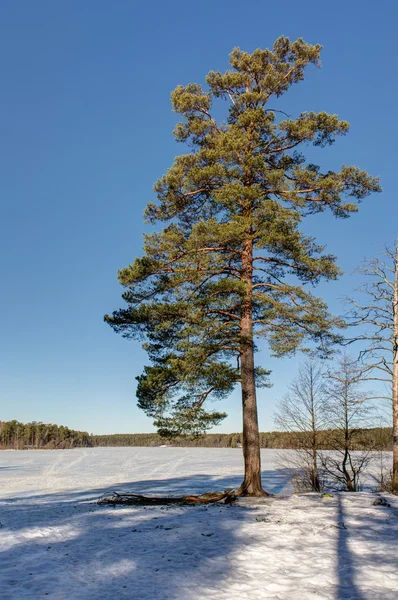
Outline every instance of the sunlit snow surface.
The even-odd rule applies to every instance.
[[[373,506],[376,495],[369,493],[335,494],[330,498],[321,498],[319,494],[293,495],[284,474],[275,467],[275,451],[263,450],[263,486],[276,496],[259,503],[242,502],[236,506],[215,505],[192,507],[130,507],[112,508],[96,505],[94,500],[111,490],[180,495],[237,487],[241,481],[242,457],[240,449],[160,448],[98,448],[60,451],[0,451],[0,600],[39,599],[46,597],[61,600],[149,600],[184,599],[250,600],[268,598],[284,600],[326,599],[397,600],[398,593],[398,498],[384,494],[392,507]]]

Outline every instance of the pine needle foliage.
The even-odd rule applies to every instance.
[[[153,417],[162,435],[198,434],[221,421],[225,414],[205,409],[205,400],[227,397],[238,383],[242,386],[244,426],[243,441],[245,459],[259,452],[255,388],[268,384],[269,370],[254,365],[255,339],[265,339],[272,354],[279,357],[291,354],[311,340],[324,352],[337,338],[334,330],[342,323],[330,315],[323,300],[312,294],[309,284],[336,279],[340,272],[333,255],[324,253],[324,248],[299,230],[306,215],[329,211],[336,217],[345,218],[358,210],[357,204],[370,193],[380,191],[379,181],[357,167],[343,165],[340,171],[321,171],[320,167],[307,161],[299,148],[309,144],[325,148],[350,129],[347,122],[327,113],[306,112],[293,119],[274,108],[274,102],[294,84],[302,81],[307,65],[319,66],[321,46],[280,36],[271,49],[257,49],[251,54],[235,48],[230,55],[230,69],[224,73],[212,71],[207,75],[205,88],[198,84],[179,85],[171,95],[173,110],[183,118],[174,131],[175,139],[186,146],[187,152],[177,157],[169,170],[154,186],[157,202],[147,204],[145,220],[152,225],[165,224],[162,230],[145,236],[144,254],[118,273],[119,282],[125,287],[123,298],[127,306],[104,318],[115,331],[130,339],[144,336],[150,364],[139,377],[137,394],[140,407]],[[214,104],[221,100],[226,102],[226,119],[220,122],[214,117]],[[254,468],[259,471],[259,457]]]

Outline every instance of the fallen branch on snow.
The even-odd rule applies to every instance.
[[[99,504],[114,505],[118,504],[123,505],[156,505],[179,504],[206,504],[218,502],[229,503],[233,502],[236,498],[235,491],[232,489],[222,492],[211,492],[198,496],[168,497],[149,497],[137,494],[123,494],[116,492],[105,493],[97,502]]]

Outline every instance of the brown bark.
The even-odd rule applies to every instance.
[[[392,391],[393,431],[393,458],[392,481],[392,486],[394,491],[398,492],[398,244],[397,244],[395,256],[395,261],[394,265],[395,269],[394,282],[393,318],[393,360]]]
[[[156,505],[179,504],[190,504],[194,503],[203,504],[207,504],[219,502],[223,502],[227,504],[232,503],[236,498],[234,491],[231,489],[224,492],[212,492],[204,494],[200,496],[168,497],[145,496],[138,494],[129,493],[121,494],[114,492],[104,494],[97,502],[99,504],[107,504],[114,505],[118,504],[123,505]]]
[[[260,442],[258,422],[255,377],[252,312],[252,303],[253,245],[251,240],[246,242],[242,259],[243,275],[246,285],[246,295],[243,305],[241,324],[242,347],[241,352],[241,380],[243,424],[243,437],[242,441],[244,460],[244,480],[239,489],[238,495],[255,496],[269,495],[262,489],[261,478]]]

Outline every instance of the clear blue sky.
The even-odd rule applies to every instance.
[[[337,168],[341,163],[356,164],[381,178],[384,192],[365,201],[359,214],[346,221],[335,221],[326,213],[305,226],[337,256],[346,274],[339,282],[321,286],[319,290],[337,313],[343,309],[338,299],[359,284],[351,271],[365,257],[379,252],[378,242],[392,242],[397,235],[396,148],[397,55],[396,34],[398,8],[395,2],[362,0],[325,2],[288,0],[282,2],[222,0],[147,2],[90,0],[61,2],[37,0],[17,0],[0,4],[0,156],[1,201],[0,228],[0,419],[41,420],[95,432],[152,431],[151,420],[136,408],[135,381],[146,359],[138,343],[124,341],[102,322],[104,314],[122,306],[115,272],[141,253],[144,205],[153,198],[152,185],[182,150],[174,141],[171,133],[177,119],[170,109],[170,92],[176,85],[203,81],[208,70],[228,68],[228,54],[235,45],[247,51],[268,46],[281,34],[324,45],[322,70],[310,68],[307,79],[284,97],[282,104],[292,116],[303,110],[327,110],[351,122],[351,132],[331,149],[317,151],[314,157],[324,167]],[[296,360],[270,361],[265,353],[257,356],[263,365],[273,368],[273,389],[258,392],[261,430],[271,429],[273,406],[296,370]],[[241,430],[238,392],[220,407],[230,413],[221,430]]]

